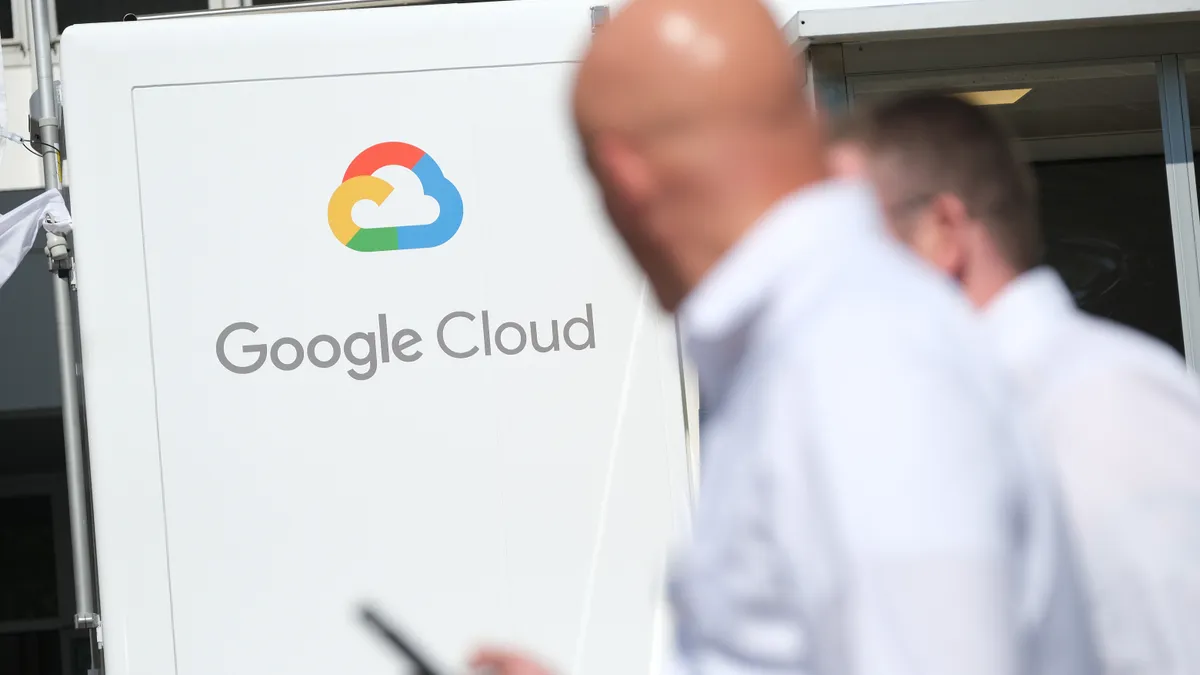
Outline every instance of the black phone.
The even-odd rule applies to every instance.
[[[411,640],[407,638],[393,625],[386,620],[372,607],[363,605],[360,609],[360,616],[376,633],[400,652],[414,667],[416,675],[443,675],[416,647]]]

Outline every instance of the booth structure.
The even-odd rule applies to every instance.
[[[531,1],[178,18],[70,27],[61,41],[75,218],[78,283],[104,662],[112,675],[393,673],[404,663],[359,620],[359,603],[374,604],[420,642],[432,661],[453,672],[481,640],[525,645],[572,674],[658,671],[670,627],[661,592],[670,545],[685,531],[691,492],[686,390],[675,330],[612,231],[576,151],[568,104],[575,64],[599,17],[586,6]]]
[[[968,0],[800,11],[785,26],[786,34],[806,61],[815,101],[833,114],[908,91],[935,90],[962,94],[991,108],[1018,137],[1038,176],[1048,262],[1062,274],[1083,308],[1149,332],[1184,353],[1193,372],[1200,363],[1200,221],[1195,173],[1196,128],[1200,127],[1200,2],[1165,0],[1075,2],[1012,0]]]
[[[661,596],[670,545],[685,533],[698,467],[696,382],[684,365],[678,334],[611,233],[577,153],[566,105],[577,58],[606,9],[580,0],[528,0],[429,7],[372,7],[322,0],[309,7],[71,28],[61,42],[78,250],[79,313],[87,414],[88,469],[71,473],[72,504],[92,502],[100,604],[92,615],[90,565],[77,566],[78,624],[102,639],[106,672],[120,674],[395,672],[394,658],[357,623],[356,602],[375,600],[415,631],[440,664],[456,664],[478,639],[510,640],[546,654],[568,674],[661,671],[671,630]],[[957,92],[991,107],[1017,134],[1040,179],[1049,263],[1062,273],[1082,307],[1154,334],[1200,365],[1200,216],[1194,166],[1200,112],[1200,0],[945,0],[867,7],[873,0],[773,0],[782,28],[805,65],[813,101],[835,114],[900,92],[933,89]],[[77,532],[89,531],[85,508],[71,515]],[[72,543],[85,559],[90,537]],[[391,193],[412,198],[387,208]]]

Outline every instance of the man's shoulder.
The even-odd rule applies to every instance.
[[[1079,391],[1111,386],[1145,389],[1156,389],[1194,399],[1200,407],[1200,384],[1187,369],[1182,357],[1168,345],[1138,330],[1110,320],[1089,315],[1080,310],[1072,310],[1048,353],[1043,356],[1043,367],[1059,373],[1047,379],[1048,395],[1070,396]]]
[[[1149,368],[1159,368],[1172,375],[1184,375],[1186,368],[1182,357],[1173,349],[1163,342],[1143,332],[1115,321],[1087,314],[1077,309],[1074,313],[1074,320],[1079,327],[1080,332],[1089,342],[1089,348],[1102,353],[1123,363],[1127,362]]]
[[[999,364],[987,347],[982,324],[964,297],[950,281],[900,251],[884,246],[874,246],[825,275],[821,292],[809,293],[797,286],[773,320],[773,351],[784,353],[795,364],[822,363],[845,369],[855,364],[927,372],[936,377],[938,369],[987,378],[998,372]]]
[[[924,346],[953,349],[956,343],[969,341],[981,329],[968,304],[951,282],[901,251],[885,246],[877,246],[863,252],[861,257],[835,271],[829,280],[830,292],[811,308],[807,318],[815,335],[837,340],[852,336],[868,341],[881,350],[918,348]]]

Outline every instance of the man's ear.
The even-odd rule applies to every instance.
[[[650,199],[655,187],[653,173],[644,157],[629,143],[617,137],[609,135],[596,140],[593,150],[598,167],[602,173],[605,181],[625,199],[639,205]]]
[[[858,144],[846,141],[829,144],[828,154],[830,165],[836,177],[854,179],[864,179],[868,177],[867,156],[865,151]]]
[[[962,200],[952,194],[940,194],[931,200],[922,224],[923,231],[922,236],[926,255],[936,266],[955,278],[961,280],[964,274],[968,255],[970,217]]]

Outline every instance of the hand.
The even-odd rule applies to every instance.
[[[531,658],[513,651],[491,648],[485,648],[477,651],[470,660],[470,665],[473,670],[487,672],[491,675],[554,675],[549,669]]]

